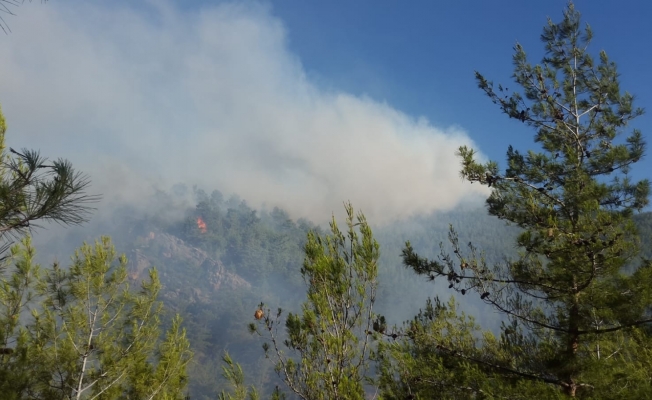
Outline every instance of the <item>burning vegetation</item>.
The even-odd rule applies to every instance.
[[[197,224],[198,228],[202,234],[207,232],[207,228],[206,224],[202,218],[198,216],[197,220]]]

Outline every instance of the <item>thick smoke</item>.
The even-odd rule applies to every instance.
[[[55,2],[22,7],[20,16],[10,20],[13,33],[0,39],[0,98],[9,126],[8,145],[41,149],[45,155],[63,156],[91,175],[95,191],[102,192],[107,202],[123,201],[138,202],[157,188],[167,189],[178,181],[237,194],[254,206],[281,206],[295,216],[322,221],[348,199],[374,223],[449,208],[482,192],[481,187],[468,185],[460,179],[455,151],[462,144],[473,144],[462,130],[455,128],[436,128],[423,118],[413,118],[383,102],[317,86],[308,79],[298,57],[287,50],[288,33],[269,8],[254,3],[222,4],[190,12],[168,4],[129,6],[109,2]]]

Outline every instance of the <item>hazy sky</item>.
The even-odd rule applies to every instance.
[[[542,48],[538,38],[547,15],[558,21],[566,2],[478,1],[441,2],[329,1],[222,2],[218,1],[56,1],[27,3],[16,10],[18,17],[4,17],[13,33],[0,36],[0,101],[9,125],[7,142],[14,147],[39,148],[45,156],[64,157],[91,174],[95,189],[110,199],[120,198],[137,201],[152,188],[167,189],[177,181],[240,195],[254,205],[281,205],[296,216],[324,219],[346,199],[377,221],[450,207],[481,192],[480,187],[462,183],[455,151],[460,144],[471,144],[488,157],[502,161],[508,143],[523,149],[533,148],[532,132],[503,116],[476,87],[472,74],[476,68],[494,80],[510,84],[512,46],[518,39],[537,62]],[[595,31],[594,51],[604,48],[621,69],[623,89],[633,91],[644,108],[652,102],[652,51],[646,40],[652,37],[652,7],[645,2],[577,2],[577,7]],[[652,129],[649,115],[636,122],[646,135]]]

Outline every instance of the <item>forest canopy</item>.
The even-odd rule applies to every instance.
[[[550,19],[541,32],[543,58],[533,63],[523,44],[514,45],[512,83],[496,83],[479,71],[474,74],[480,92],[501,115],[532,135],[528,147],[505,142],[506,162],[486,161],[477,148],[461,146],[457,153],[462,180],[487,189],[485,208],[466,205],[377,225],[349,201],[323,227],[280,207],[253,206],[244,199],[180,182],[169,191],[157,190],[138,207],[124,203],[89,223],[102,198],[91,193],[90,179],[65,159],[48,160],[37,151],[5,147],[5,134],[14,134],[0,109],[0,393],[8,399],[224,399],[293,398],[312,399],[629,399],[652,398],[652,215],[649,211],[650,182],[636,174],[647,151],[644,134],[633,125],[644,112],[634,95],[622,89],[619,66],[593,44],[593,32],[570,2],[559,20]],[[37,228],[51,221],[71,228],[35,245]],[[0,13],[15,3],[0,0]]]

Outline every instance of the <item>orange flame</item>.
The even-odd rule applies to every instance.
[[[207,228],[206,224],[201,217],[198,217],[197,220],[197,225],[201,233],[205,233],[207,232]]]

